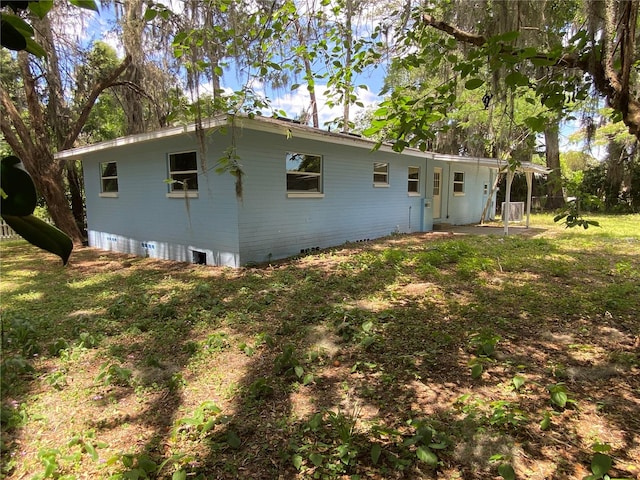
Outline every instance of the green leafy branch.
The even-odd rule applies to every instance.
[[[73,248],[73,242],[64,232],[38,218],[33,215],[37,202],[37,194],[32,178],[21,166],[21,160],[14,156],[7,156],[0,161],[1,198],[0,203],[2,219],[17,233],[30,243],[60,257],[65,265],[67,263]]]

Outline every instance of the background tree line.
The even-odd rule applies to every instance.
[[[183,122],[192,122],[220,112],[269,113],[272,99],[262,96],[256,85],[268,85],[274,92],[305,88],[310,101],[295,113],[301,121],[319,127],[318,92],[342,113],[333,123],[344,131],[354,130],[381,141],[391,141],[398,151],[409,146],[446,153],[494,157],[508,160],[511,165],[530,160],[544,162],[551,171],[545,184],[546,208],[562,207],[566,195],[583,198],[583,206],[606,211],[640,210],[639,160],[640,104],[635,96],[638,80],[638,0],[453,0],[416,4],[394,0],[381,3],[370,0],[306,0],[302,1],[192,0],[166,5],[149,0],[109,1],[101,2],[110,37],[119,39],[119,52],[102,39],[87,40],[78,32],[87,27],[96,2],[66,1],[24,2],[2,1],[3,28],[0,79],[2,150],[19,156],[31,174],[53,221],[77,243],[83,240],[84,208],[80,165],[53,160],[56,151]],[[376,68],[385,72],[380,108],[355,118],[352,106],[360,105],[358,81]],[[569,120],[581,125],[583,151],[560,156],[561,128]],[[33,30],[20,27],[29,43],[21,48],[3,43],[17,17]],[[235,91],[223,90],[225,82],[241,85]]]

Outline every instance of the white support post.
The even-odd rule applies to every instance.
[[[530,216],[532,196],[532,178],[533,172],[527,170],[525,173],[527,184],[527,197],[526,220],[526,228],[529,228],[530,222]]]
[[[502,214],[502,218],[504,226],[504,234],[507,235],[509,234],[509,222],[510,202],[510,198],[512,182],[514,177],[514,172],[510,169],[507,170],[506,187],[505,198],[505,202]]]

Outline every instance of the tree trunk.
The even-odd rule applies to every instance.
[[[547,210],[554,210],[562,207],[564,203],[560,165],[559,138],[559,131],[558,120],[547,126],[544,131],[546,148],[546,160],[547,168],[551,170],[547,178],[547,201],[545,205]]]
[[[83,237],[70,208],[64,187],[64,170],[61,163],[55,162],[53,155],[47,148],[38,148],[35,156],[28,152],[22,159],[28,172],[38,172],[32,175],[37,190],[44,198],[50,215],[55,225],[69,236],[75,245],[82,245]]]
[[[84,201],[83,198],[82,177],[78,170],[78,163],[74,161],[68,161],[65,165],[66,176],[67,180],[67,186],[69,191],[72,214],[78,227],[84,236],[86,234],[85,227]]]
[[[141,65],[143,52],[142,43],[142,32],[144,27],[144,23],[142,19],[142,2],[139,0],[132,0],[124,3],[124,16],[125,22],[123,40],[124,46],[127,53],[132,56],[132,61],[123,74],[123,80],[133,85],[141,88],[144,75]],[[127,119],[126,134],[136,134],[144,132],[146,129],[143,105],[139,93],[128,86],[124,86],[122,92],[122,105]]]
[[[605,211],[612,211],[619,202],[620,192],[624,175],[624,166],[625,154],[623,146],[620,143],[610,140],[608,146],[607,171],[605,181]]]

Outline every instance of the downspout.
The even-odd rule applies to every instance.
[[[451,187],[452,183],[451,172],[451,164],[449,161],[448,168],[447,191],[447,196],[446,215],[446,219],[449,219],[449,203],[450,199],[449,198],[451,194]]]
[[[527,199],[526,222],[526,227],[528,230],[530,223],[531,200],[532,198],[532,177],[533,173],[530,171],[526,171],[525,173],[527,184]]]

